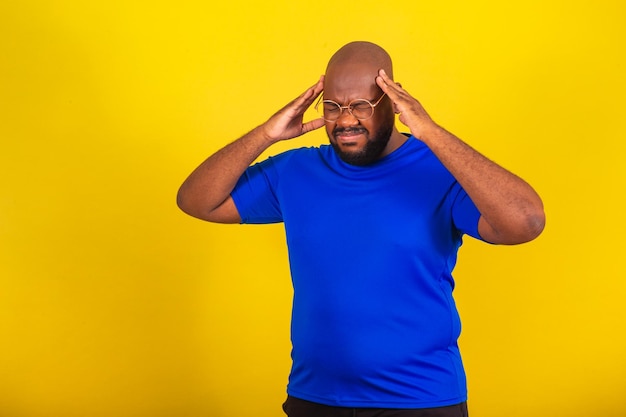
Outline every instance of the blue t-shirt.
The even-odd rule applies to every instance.
[[[391,408],[424,408],[452,405],[466,400],[466,381],[457,342],[462,327],[452,295],[454,281],[451,275],[464,234],[480,238],[477,229],[480,214],[464,190],[424,143],[411,137],[396,151],[365,167],[354,166],[344,163],[329,145],[291,150],[251,166],[240,179],[232,195],[243,223],[263,223],[284,222],[294,291],[291,334],[293,363],[287,393],[298,398],[332,406]]]

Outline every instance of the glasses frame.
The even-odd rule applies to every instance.
[[[331,103],[335,105],[339,108],[340,112],[336,119],[332,120],[329,120],[324,117],[324,109],[322,108],[321,114],[324,121],[331,123],[339,120],[343,114],[344,109],[347,109],[351,116],[352,116],[358,120],[367,120],[373,117],[376,107],[387,93],[383,93],[375,102],[365,99],[357,99],[353,100],[345,106],[342,106],[338,103],[332,100],[322,100],[323,96],[320,97],[314,107],[317,112],[320,112],[318,108],[320,104]],[[372,113],[369,117],[365,118],[360,118],[352,113],[352,104],[358,101],[363,101],[368,103],[372,108]]]

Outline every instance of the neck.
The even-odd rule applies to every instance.
[[[398,131],[396,127],[394,127],[389,141],[382,154],[381,153],[381,157],[383,157],[390,154],[400,147],[409,138]]]

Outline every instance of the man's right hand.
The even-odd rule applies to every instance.
[[[319,81],[271,117],[267,121],[239,139],[224,147],[212,155],[193,171],[180,187],[177,198],[178,207],[189,215],[212,222],[227,223],[236,223],[240,221],[240,216],[230,194],[241,176],[252,162],[258,158],[264,150],[276,142],[297,137],[323,126],[325,122],[320,118],[304,123],[304,113],[322,92],[324,77],[322,76]]]
[[[324,126],[324,120],[320,118],[304,123],[304,113],[313,103],[322,92],[323,88],[324,76],[321,76],[317,83],[308,89],[302,94],[272,116],[269,120],[259,127],[259,133],[271,144],[283,140],[295,138]]]

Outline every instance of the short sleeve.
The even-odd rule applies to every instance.
[[[452,217],[454,225],[461,233],[469,235],[480,240],[485,240],[478,234],[478,223],[481,215],[477,208],[469,196],[461,186],[456,182],[451,193],[454,197],[452,205]]]
[[[276,191],[278,184],[278,177],[274,163],[274,158],[268,158],[267,160],[250,166],[239,179],[231,195],[239,213],[241,218],[241,223],[256,224],[278,223],[283,221],[280,204],[276,196]]]

